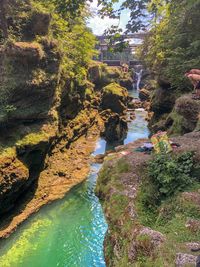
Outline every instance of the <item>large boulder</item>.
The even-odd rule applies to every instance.
[[[103,135],[104,139],[110,143],[123,141],[126,137],[128,129],[127,121],[123,118],[122,118],[118,115],[120,114],[114,113],[110,115],[108,119],[105,123],[105,129],[102,135]]]
[[[127,109],[128,99],[128,94],[127,90],[116,83],[112,83],[103,88],[102,93],[102,99],[101,108],[105,110],[107,109],[111,109],[112,111],[116,113],[121,114]]]
[[[169,133],[171,134],[180,135],[194,131],[195,129],[197,130],[199,114],[200,112],[200,101],[199,101],[192,99],[190,95],[186,95],[181,97],[177,99],[173,110],[171,114],[168,117],[166,121],[166,126],[170,126]]]
[[[151,98],[150,107],[150,112],[152,112],[152,114],[151,118],[149,122],[149,127],[153,133],[159,130],[166,130],[165,122],[165,121],[167,117],[173,109],[176,101],[177,97],[176,91],[169,88],[160,88],[155,90]],[[167,128],[171,127],[171,122],[169,121],[167,122]],[[163,118],[164,116],[164,120],[163,122]]]
[[[197,101],[193,99],[189,96],[182,96],[176,100],[175,109],[176,112],[181,115],[185,118],[189,120],[195,124],[196,124],[198,119],[198,115],[200,111],[200,101]]]
[[[119,82],[121,86],[126,88],[128,90],[132,90],[133,88],[133,79],[130,77],[126,78],[119,79],[121,80]]]
[[[88,79],[95,84],[96,84],[100,81],[102,74],[102,72],[103,64],[99,62],[91,62],[88,69]]]
[[[158,114],[160,115],[171,112],[174,106],[176,98],[175,91],[171,89],[164,89],[160,88],[155,91],[152,97],[151,105],[151,109],[156,115]]]
[[[141,100],[142,101],[148,101],[150,98],[150,91],[148,91],[148,90],[144,88],[140,90],[139,93],[139,97]]]
[[[132,89],[132,82],[133,84],[132,78],[131,78],[129,73],[123,73],[121,67],[108,66],[105,64],[101,62],[96,61],[92,61],[89,66],[88,71],[88,78],[91,82],[95,84],[96,89],[100,89],[105,86],[111,83],[116,82],[127,89]]]

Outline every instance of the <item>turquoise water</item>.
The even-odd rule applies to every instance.
[[[98,198],[94,195],[94,189],[96,182],[98,172],[101,166],[100,164],[91,164],[91,172],[86,181],[72,190],[63,200],[55,202],[43,208],[35,215],[28,220],[9,238],[1,243],[0,248],[0,267],[91,267],[105,267],[103,252],[103,242],[107,226]],[[145,113],[142,109],[136,112],[136,119],[129,124],[129,131],[125,143],[128,143],[142,137],[147,137],[149,133],[147,128],[147,124],[144,119]],[[94,155],[104,153],[107,145],[105,141],[101,139],[97,144]]]
[[[88,180],[74,189],[61,201],[56,202],[42,209],[34,216],[25,223],[7,240],[4,243],[0,250],[0,267],[53,267],[57,266],[76,267],[97,266],[101,267],[105,266],[103,254],[103,240],[107,227],[98,198],[94,194],[94,188],[96,180],[96,176],[99,169],[100,165],[95,164],[91,166],[91,173],[88,178]]]

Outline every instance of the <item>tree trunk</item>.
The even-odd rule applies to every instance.
[[[6,40],[8,37],[8,28],[6,14],[7,4],[7,0],[0,0],[0,27],[3,33],[3,36]]]

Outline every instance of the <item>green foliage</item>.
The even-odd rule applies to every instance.
[[[23,139],[22,139],[18,141],[17,140],[16,146],[18,147],[22,147],[28,145],[35,145],[41,142],[45,142],[45,141],[47,142],[49,138],[48,134],[44,132],[40,131],[42,132],[34,133],[27,134]]]
[[[138,259],[136,266],[173,266],[175,261],[175,256],[177,252],[189,252],[183,244],[189,242],[198,242],[200,235],[199,229],[193,230],[186,227],[186,223],[189,218],[196,220],[200,220],[200,209],[196,198],[197,192],[200,188],[200,184],[198,180],[193,179],[193,169],[191,174],[190,169],[194,163],[192,159],[192,153],[185,153],[178,156],[176,156],[172,161],[176,160],[176,165],[180,166],[183,175],[190,173],[192,183],[184,186],[188,193],[176,192],[176,193],[160,199],[161,195],[158,191],[158,187],[156,183],[148,174],[148,172],[144,174],[143,181],[137,196],[136,205],[139,221],[142,225],[150,227],[155,230],[160,232],[165,235],[166,240],[153,257],[148,257],[148,255],[141,255]],[[164,160],[161,160],[162,165],[158,159],[159,163],[155,167],[163,171],[164,170],[171,174],[172,171],[166,170],[166,166],[159,168],[164,165]],[[187,199],[186,195],[193,196],[193,197]],[[169,157],[165,159],[168,163],[170,161]],[[143,248],[146,242],[142,242]],[[154,170],[153,174],[157,177]]]
[[[40,44],[42,48],[47,43],[55,45],[51,52],[52,61],[55,54],[55,60],[59,61],[59,73],[54,72],[54,78],[57,79],[56,83],[60,85],[60,81],[73,80],[75,89],[85,84],[87,77],[87,73],[88,65],[92,58],[97,53],[95,49],[96,39],[86,24],[86,20],[89,14],[85,5],[83,5],[84,1],[58,0],[60,1],[50,0],[27,0],[23,1],[15,0],[11,1],[7,1],[5,12],[9,18],[8,25],[8,37],[6,40],[0,33],[0,43],[2,43],[6,46],[17,41],[22,42],[33,42],[38,45]],[[24,87],[28,80],[33,81],[33,83],[37,85],[41,82],[47,80],[49,74],[42,70],[40,72],[39,66],[34,66],[24,67],[24,65],[17,61],[13,63],[5,54],[0,65],[1,71],[0,76],[0,94],[1,98],[0,102],[3,113],[7,112],[6,106],[10,105],[9,100],[12,93],[16,87]],[[50,24],[45,35],[35,35],[34,30],[32,32],[35,15],[39,16],[40,14],[45,15],[50,18]],[[61,57],[56,56],[61,54]]]
[[[156,72],[159,76],[167,78],[170,82],[172,86],[181,90],[190,89],[189,84],[184,77],[185,72],[192,68],[199,68],[200,60],[199,54],[200,44],[200,37],[198,25],[200,24],[199,10],[200,8],[200,1],[188,0],[182,0],[180,1],[168,1],[168,4],[163,0],[162,9],[159,10],[160,5],[154,1],[154,3],[157,7],[159,19],[153,22],[151,29],[150,34],[146,39],[143,46],[139,54],[145,60],[147,67]]]
[[[94,48],[96,43],[96,39],[90,30],[86,25],[86,21],[88,13],[84,4],[83,6],[83,1],[78,1],[74,2],[70,0],[62,0],[58,1],[50,0],[46,1],[42,0],[32,1],[32,4],[36,10],[41,10],[41,12],[47,12],[51,13],[52,18],[50,31],[49,34],[54,39],[58,40],[60,50],[62,54],[61,74],[74,79],[80,84],[86,79],[87,67],[89,63],[93,56],[98,54]],[[70,9],[72,12],[71,14]]]
[[[194,154],[191,152],[187,152],[177,156],[168,155],[164,154],[158,155],[150,162],[148,168],[149,176],[156,187],[157,195],[158,200],[161,200],[167,197],[174,195],[177,191],[181,191],[187,187],[192,181],[192,173],[194,166],[194,162],[193,158]]]

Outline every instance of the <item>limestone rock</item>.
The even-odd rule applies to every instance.
[[[106,155],[104,154],[99,154],[94,157],[94,161],[97,163],[103,163],[104,159]]]
[[[133,110],[140,108],[144,107],[143,106],[143,104],[140,100],[136,99],[133,99],[132,101],[128,103],[128,108],[131,109],[135,109]]]
[[[191,243],[186,243],[185,245],[188,249],[193,250],[195,250],[200,249],[200,242],[189,242]]]
[[[200,101],[194,100],[192,99],[191,95],[186,95],[177,99],[175,105],[173,112],[171,115],[172,121],[171,133],[176,133],[183,134],[188,132],[192,132],[197,126],[199,113],[200,113]],[[179,128],[179,132],[177,132],[178,130]]]
[[[142,88],[139,92],[139,97],[141,100],[142,101],[146,101],[150,99],[150,91],[148,91],[148,90],[143,88],[143,90]]]
[[[141,229],[139,233],[139,236],[144,235],[148,236],[150,239],[151,243],[153,246],[155,248],[161,245],[165,240],[165,238],[163,234],[157,231],[152,230],[151,228],[145,227]]]
[[[113,113],[108,119],[105,123],[105,129],[102,135],[104,136],[105,140],[106,140],[111,143],[116,141],[120,141],[124,140],[127,134],[128,128],[127,122],[116,113]]]
[[[200,230],[200,220],[190,219],[188,219],[185,226],[191,231],[194,232],[199,232]]]
[[[88,73],[90,81],[96,84],[100,80],[102,72],[101,74],[101,67],[100,63],[98,64],[92,64],[89,66]]]
[[[181,196],[182,196],[183,199],[196,205],[200,206],[200,193],[198,192],[183,192]]]
[[[7,57],[12,58],[12,60],[17,60],[18,62],[27,63],[25,64],[35,63],[35,64],[39,62],[44,56],[44,52],[42,49],[41,45],[40,45],[37,43],[19,42],[17,42],[15,43],[10,44],[6,47],[5,52]]]
[[[128,99],[128,93],[126,89],[115,83],[112,83],[107,86],[103,88],[102,99],[101,108],[105,110],[107,109],[111,109],[113,113],[114,112],[120,114],[121,114],[127,109]]]
[[[44,119],[51,118],[56,115],[51,109],[54,105],[56,89],[57,89],[57,77],[59,70],[60,55],[57,53],[52,53],[56,46],[51,43],[45,43],[44,47],[37,43],[18,42],[13,44],[9,44],[5,49],[5,53],[3,62],[0,62],[4,67],[9,61],[10,71],[0,72],[0,79],[1,81],[1,76],[4,77],[0,86],[2,88],[6,87],[7,90],[0,90],[0,97],[6,99],[6,107],[2,101],[0,107],[0,121],[2,125],[9,124],[16,124],[18,125],[22,122],[41,120]]]
[[[165,113],[169,113],[173,108],[175,103],[176,96],[174,91],[172,90],[165,90],[160,88],[155,91],[153,97],[152,96],[151,106],[151,110],[157,114],[159,114],[161,115]]]
[[[178,253],[176,256],[176,263],[175,261],[176,267],[182,267],[186,266],[185,267],[189,265],[190,263],[190,266],[194,266],[195,267],[197,258],[198,257],[190,254]]]
[[[120,84],[121,86],[126,88],[128,90],[132,90],[133,88],[133,80],[130,76],[130,78],[124,78],[120,79]]]
[[[27,167],[19,160],[14,155],[12,156],[6,155],[0,157],[0,214],[4,213],[10,210],[14,205],[16,200],[26,187],[28,187],[29,181],[28,183],[29,177],[29,171]]]

